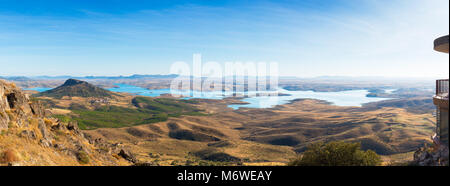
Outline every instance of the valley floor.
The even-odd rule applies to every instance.
[[[173,165],[208,164],[212,163],[227,164],[222,162],[233,162],[237,159],[241,159],[244,165],[284,165],[306,149],[309,144],[320,142],[337,141],[360,142],[364,150],[370,149],[382,155],[386,165],[412,160],[412,152],[430,142],[430,137],[433,133],[434,119],[431,114],[423,114],[411,113],[399,108],[386,108],[342,107],[330,105],[322,101],[306,99],[293,101],[292,103],[269,109],[258,109],[242,108],[238,110],[233,110],[225,106],[231,102],[240,102],[234,99],[214,100],[199,100],[194,105],[209,114],[205,116],[184,116],[169,118],[167,121],[122,128],[103,128],[92,130],[86,130],[85,133],[95,138],[104,138],[114,143],[121,143],[135,153],[138,159],[145,162],[154,162],[158,165]]]

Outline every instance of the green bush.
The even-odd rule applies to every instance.
[[[90,159],[87,153],[83,151],[79,151],[77,154],[77,158],[80,164],[88,164],[90,161]]]
[[[309,146],[307,150],[297,159],[289,163],[289,166],[376,166],[381,165],[381,160],[380,156],[373,151],[369,150],[365,151],[361,150],[361,145],[358,143],[332,142],[326,144],[322,143],[313,144]]]
[[[70,110],[83,110],[87,109],[87,107],[81,104],[73,103],[71,103],[69,107]]]
[[[69,116],[63,115],[53,115],[51,116],[58,119],[62,122],[67,123],[72,120],[71,119]]]

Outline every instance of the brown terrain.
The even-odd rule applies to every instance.
[[[107,99],[84,97],[39,97],[40,102],[45,103],[47,116],[35,116],[31,113],[24,119],[37,117],[38,124],[18,122],[12,127],[6,127],[0,122],[5,130],[0,137],[0,150],[11,149],[20,149],[20,165],[80,165],[80,148],[91,160],[85,165],[129,165],[133,164],[144,165],[284,165],[304,151],[307,146],[312,143],[334,141],[360,142],[363,149],[371,149],[383,156],[386,165],[397,162],[412,161],[412,152],[429,143],[435,124],[431,113],[410,112],[402,108],[376,106],[366,107],[348,107],[334,106],[324,101],[308,99],[295,100],[287,104],[268,109],[260,109],[242,108],[236,111],[226,106],[231,103],[242,103],[238,98],[219,100],[196,99],[187,104],[200,110],[202,115],[181,115],[169,118],[165,121],[127,125],[120,127],[70,131],[67,126],[76,122],[65,123],[53,116],[78,116],[74,104],[90,111],[103,106],[113,106],[130,109],[139,109],[140,105],[132,104],[136,96],[119,93]],[[43,138],[39,131],[40,123],[45,123],[51,135],[48,140],[52,143],[48,145],[41,142]],[[25,130],[33,130],[37,137],[30,141],[29,137],[19,136]],[[54,125],[62,125],[64,135],[57,137],[61,132],[52,130]],[[57,149],[59,142],[69,151]],[[14,113],[14,109],[6,107],[0,109]],[[49,153],[37,155],[40,151]],[[23,159],[35,159],[27,161]]]
[[[236,100],[229,99],[225,100],[200,100],[197,106],[212,114],[208,116],[184,116],[177,118],[171,118],[165,122],[115,129],[100,129],[84,131],[90,135],[103,138],[113,142],[120,142],[134,150],[143,161],[157,161],[166,166],[174,161],[182,164],[188,160],[199,158],[192,153],[206,151],[221,152],[240,159],[247,165],[282,165],[294,158],[311,143],[340,140],[352,142],[360,142],[363,149],[371,149],[383,156],[386,163],[412,160],[412,152],[430,141],[434,126],[432,114],[415,114],[399,108],[368,109],[355,107],[345,107],[333,106],[319,100],[297,100],[291,103],[270,109],[240,109],[236,111],[226,107],[227,102]],[[216,138],[207,140],[177,139],[171,136],[172,132],[182,130],[193,134],[212,136]]]

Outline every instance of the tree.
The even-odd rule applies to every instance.
[[[372,150],[362,151],[360,143],[331,142],[326,144],[322,143],[318,143],[310,145],[304,153],[297,159],[289,163],[289,166],[376,166],[381,165],[381,157]]]

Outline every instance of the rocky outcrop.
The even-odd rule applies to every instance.
[[[40,143],[47,147],[52,145],[53,136],[50,135],[44,120],[45,114],[45,110],[43,106],[37,101],[31,101],[28,95],[25,94],[12,83],[5,82],[0,80],[0,129],[7,129],[11,127],[26,128],[26,127],[33,128],[29,125],[37,124],[37,128],[39,129],[39,133],[42,138],[40,139]],[[31,138],[35,138],[37,137],[35,132],[30,130],[23,130],[19,135],[26,136]]]
[[[79,128],[76,122],[71,122],[65,123],[46,115],[45,108],[38,101],[24,93],[12,83],[0,80],[0,165],[130,165],[131,156],[124,158],[117,158],[120,150],[113,145],[101,140],[93,140],[87,139]],[[4,158],[8,153],[16,156],[16,158]],[[10,149],[15,149],[13,154]],[[27,158],[21,158],[23,156]]]
[[[133,154],[129,151],[122,149],[119,153],[118,155],[129,161],[133,163],[137,163],[137,160]]]
[[[417,150],[414,154],[414,163],[415,165],[424,166],[448,166],[449,164],[449,149],[447,145],[434,144],[434,146],[430,147],[424,147]]]
[[[28,96],[25,94],[13,84],[0,80],[0,129],[5,129],[11,125],[15,125],[22,126],[26,124],[29,118],[35,115],[43,117],[44,111],[39,109],[42,109],[36,103],[30,102]]]

